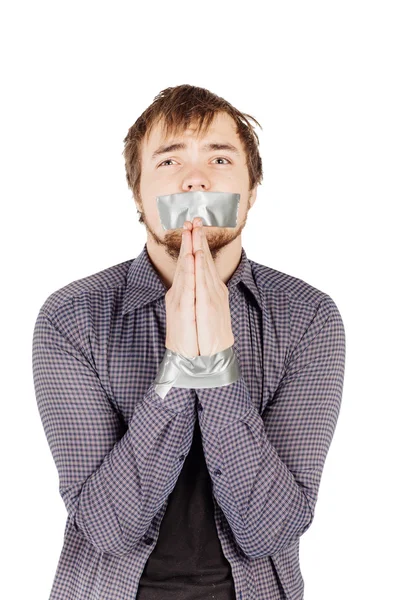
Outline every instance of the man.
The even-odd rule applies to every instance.
[[[223,99],[202,88],[186,85],[165,89],[129,130],[124,151],[127,178],[148,237],[140,256],[70,284],[50,295],[40,309],[33,336],[33,371],[38,408],[59,475],[59,489],[68,512],[64,543],[49,600],[99,599],[104,600],[206,598],[251,600],[272,599],[302,600],[305,586],[299,566],[299,540],[313,520],[323,467],[333,437],[341,402],[345,361],[345,333],[339,310],[330,296],[299,279],[248,259],[241,245],[241,233],[263,175],[256,136],[246,116]],[[186,357],[212,356],[231,348],[240,366],[240,377],[226,385],[201,389],[172,386],[163,398],[156,392],[155,377],[167,349]],[[200,217],[186,222],[181,229],[163,230],[155,197],[174,193],[215,191],[241,193],[235,228],[204,226]]]

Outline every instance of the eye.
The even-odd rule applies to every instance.
[[[223,157],[219,157],[213,160],[224,160],[228,162],[228,164],[231,164],[231,162],[230,160]],[[162,162],[159,166],[163,166],[164,164],[168,162],[172,162],[172,159],[166,159],[166,160]]]
[[[219,157],[214,160],[224,160],[228,161],[229,164],[231,164],[231,160],[230,162],[228,159],[221,157]]]
[[[173,160],[171,159],[166,159],[166,160],[162,162],[159,166],[161,166],[165,163],[167,162],[171,162]]]

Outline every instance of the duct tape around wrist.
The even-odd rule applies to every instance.
[[[167,348],[155,379],[155,391],[163,400],[171,387],[198,389],[199,388],[212,388],[227,385],[236,381],[240,378],[241,374],[240,367],[233,346],[209,356],[204,356],[186,357]]]

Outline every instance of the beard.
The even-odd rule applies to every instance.
[[[234,228],[229,227],[203,226],[213,260],[217,258],[222,248],[228,245],[240,235],[246,223],[250,205],[248,200],[247,209],[242,222]],[[165,234],[164,238],[160,238],[148,222],[142,207],[140,222],[144,224],[148,233],[156,244],[163,247],[165,252],[176,262],[179,256],[181,247],[183,228],[167,230]]]

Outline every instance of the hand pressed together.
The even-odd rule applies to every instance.
[[[204,232],[201,217],[196,217],[192,223],[185,220],[181,249],[172,287],[166,292],[167,318],[167,330],[166,347],[188,357],[201,356],[210,356],[233,345],[234,339],[231,324],[228,287],[221,279],[218,273]]]

